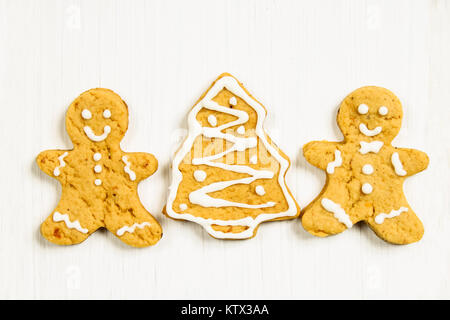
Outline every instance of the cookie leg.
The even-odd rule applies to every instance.
[[[423,224],[406,202],[403,206],[393,206],[386,210],[386,208],[377,208],[375,205],[375,211],[374,216],[370,217],[367,222],[371,228],[379,237],[388,242],[395,244],[408,244],[416,242],[420,240],[424,233]]]
[[[63,199],[52,214],[41,224],[41,234],[50,242],[60,245],[72,245],[81,243],[101,226],[101,224],[91,212],[88,206],[82,201],[67,201]]]
[[[154,245],[162,238],[162,228],[158,222],[143,206],[137,197],[131,197],[115,203],[110,214],[105,217],[105,222],[107,229],[117,236],[123,242],[131,246],[140,248]]]
[[[352,221],[348,211],[349,206],[347,202],[348,197],[342,193],[337,193],[325,192],[317,198],[304,210],[301,218],[303,227],[310,233],[316,236],[323,237],[340,233],[351,227],[357,221]]]

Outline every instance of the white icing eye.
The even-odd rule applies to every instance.
[[[358,110],[359,114],[366,114],[368,112],[369,108],[366,104],[361,104],[360,106],[359,104]]]
[[[384,106],[381,106],[378,111],[379,114],[384,116],[385,115],[389,114],[388,113],[388,108]]]
[[[103,117],[106,119],[112,118],[111,117],[111,111],[107,109],[107,111],[106,109],[103,113]]]
[[[81,114],[84,119],[86,120],[90,120],[92,118],[92,114],[88,109],[84,109],[82,112],[82,114]]]
[[[234,106],[237,104],[237,100],[236,97],[232,97],[229,99],[229,103]]]
[[[243,135],[245,134],[245,128],[244,126],[240,126],[239,128],[238,126],[237,132],[238,134]]]

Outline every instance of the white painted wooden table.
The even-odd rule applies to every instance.
[[[0,135],[2,152],[0,178],[0,298],[191,298],[254,299],[341,298],[450,298],[450,128],[450,1],[329,1],[267,0],[114,1],[0,0]],[[320,191],[325,180],[324,173],[306,163],[300,151],[303,144],[316,139],[340,140],[341,135],[334,121],[338,105],[345,95],[363,85],[379,85],[391,89],[403,101],[405,117],[402,130],[393,145],[425,150],[432,159],[428,170],[407,180],[405,189],[408,199],[424,223],[427,232],[421,242],[407,246],[395,246],[382,242],[364,225],[358,225],[341,235],[324,239],[313,237],[303,230],[298,220],[263,224],[254,240],[222,242],[211,238],[198,225],[169,220],[161,214],[168,185],[168,170],[172,154],[186,130],[186,115],[193,103],[218,75],[226,71],[237,76],[270,111],[266,126],[270,135],[292,159],[293,167],[288,173],[288,182],[301,206],[306,206]],[[56,206],[61,191],[57,182],[40,172],[33,160],[41,150],[72,147],[64,128],[64,115],[67,107],[78,94],[92,87],[111,88],[121,95],[131,107],[130,129],[122,145],[124,150],[152,152],[161,163],[158,173],[141,184],[139,190],[143,203],[162,223],[165,237],[156,247],[141,250],[126,247],[111,234],[101,230],[77,247],[58,247],[47,242],[39,235],[39,225]]]

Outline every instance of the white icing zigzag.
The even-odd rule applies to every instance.
[[[378,224],[382,224],[386,218],[393,218],[398,216],[403,212],[408,212],[408,208],[404,207],[402,207],[398,210],[392,210],[389,214],[383,213],[378,214],[375,218],[375,222]]]
[[[190,202],[205,207],[222,207],[231,206],[254,209],[272,207],[277,205],[273,202],[257,205],[252,205],[224,200],[211,197],[206,194],[213,192],[222,190],[233,185],[242,184],[249,184],[258,179],[269,179],[273,178],[274,173],[270,171],[256,170],[244,165],[230,165],[212,161],[220,159],[230,153],[236,151],[243,151],[249,148],[253,148],[257,146],[257,138],[239,138],[231,134],[225,134],[220,131],[248,121],[248,113],[239,110],[223,107],[212,101],[204,107],[212,110],[234,115],[239,118],[235,121],[225,124],[217,128],[202,128],[202,134],[210,138],[221,138],[234,143],[229,149],[221,153],[207,157],[193,159],[191,164],[198,165],[205,165],[239,173],[245,173],[253,176],[248,178],[213,183],[190,193],[189,198]]]
[[[117,231],[117,235],[120,237],[124,235],[126,232],[133,233],[135,232],[136,228],[143,229],[146,227],[144,226],[148,226],[152,225],[148,222],[144,222],[140,224],[136,223],[130,227],[129,226],[125,226],[120,229]]]
[[[399,176],[405,176],[407,173],[404,169],[399,157],[399,154],[396,152],[394,152],[391,157],[391,161],[394,167],[395,171],[395,173]]]
[[[61,174],[60,169],[64,168],[66,165],[65,161],[64,163],[64,158],[67,157],[68,153],[69,152],[66,152],[58,158],[60,165],[54,170],[54,174],[57,178]]]
[[[188,117],[189,133],[187,138],[174,159],[172,170],[172,180],[166,208],[168,215],[176,219],[183,219],[201,224],[214,238],[226,238],[243,239],[252,237],[256,227],[262,222],[282,217],[295,216],[297,212],[297,208],[293,199],[288,192],[284,181],[284,177],[290,162],[282,157],[279,153],[267,140],[263,128],[266,111],[259,103],[249,96],[233,77],[227,76],[219,79],[200,102],[193,108]],[[178,213],[173,210],[173,204],[176,198],[178,187],[184,177],[179,169],[179,165],[190,151],[195,139],[200,135],[211,138],[224,139],[234,144],[227,151],[208,157],[193,159],[192,164],[196,165],[203,164],[235,172],[248,174],[252,177],[231,181],[226,181],[212,184],[190,193],[190,201],[208,206],[236,206],[247,207],[251,205],[231,202],[221,199],[210,198],[206,193],[226,188],[230,185],[242,183],[250,183],[258,179],[271,179],[274,175],[272,171],[255,170],[247,166],[239,165],[229,165],[213,161],[221,158],[228,153],[257,147],[257,138],[253,137],[243,138],[220,132],[227,128],[243,124],[248,121],[249,117],[247,113],[236,109],[221,106],[211,100],[224,88],[228,90],[248,103],[257,112],[257,120],[255,133],[269,153],[276,158],[280,165],[278,176],[278,182],[282,190],[289,208],[284,212],[280,212],[260,214],[255,218],[249,217],[237,220],[225,220],[207,219],[191,215],[187,213]],[[203,108],[235,115],[239,119],[215,128],[202,127],[196,119],[198,112]],[[212,224],[222,226],[248,226],[248,229],[240,233],[224,233],[212,229]],[[259,208],[276,206],[272,201],[258,206]]]
[[[88,233],[88,229],[82,228],[79,221],[77,220],[76,220],[73,222],[70,221],[68,214],[62,214],[58,212],[54,212],[53,217],[53,221],[55,222],[59,222],[64,221],[66,225],[69,229],[75,229],[84,234]]]
[[[349,216],[342,207],[338,204],[329,199],[325,198],[321,199],[321,204],[324,209],[334,214],[334,217],[340,222],[344,224],[347,228],[351,228],[353,224]]]
[[[131,181],[135,181],[136,179],[136,173],[132,170],[131,169],[131,162],[128,161],[128,157],[127,156],[123,156],[122,159],[126,166],[125,166],[124,170],[129,176]]]
[[[335,160],[332,162],[328,163],[327,168],[327,173],[329,174],[333,174],[335,170],[336,167],[340,167],[342,164],[342,160],[341,153],[339,150],[335,150]]]

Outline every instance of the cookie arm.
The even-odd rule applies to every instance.
[[[335,150],[337,150],[338,142],[318,141],[314,141],[307,144],[303,147],[303,152],[305,157],[308,162],[317,167],[323,170],[326,170],[328,163],[334,161],[335,155]]]
[[[428,167],[429,161],[428,155],[421,151],[414,149],[400,148],[396,148],[394,152],[398,153],[398,157],[403,168],[406,172],[406,176],[410,176],[420,172],[424,170]]]
[[[136,179],[139,181],[143,180],[149,177],[155,173],[158,167],[158,162],[156,158],[152,154],[144,153],[127,153],[125,155],[129,164],[129,168],[136,174]]]
[[[65,175],[64,170],[67,165],[64,159],[69,155],[69,151],[59,150],[49,150],[43,152],[39,154],[36,160],[38,165],[40,169],[48,175],[55,178],[59,179]]]

